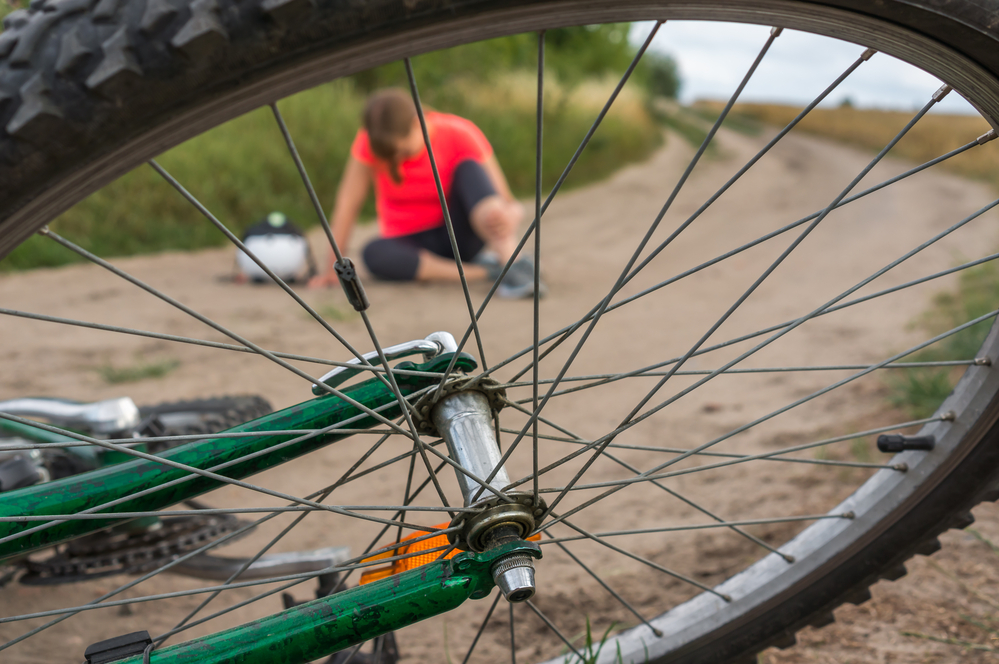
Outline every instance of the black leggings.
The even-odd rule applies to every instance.
[[[378,278],[386,280],[407,281],[415,279],[418,267],[420,250],[424,249],[444,258],[455,259],[446,227],[442,224],[438,227],[417,233],[391,238],[378,238],[366,245],[363,251],[363,260],[369,272]],[[475,234],[470,222],[470,212],[483,198],[497,194],[483,166],[472,160],[466,160],[458,165],[455,171],[452,184],[447,196],[448,207],[460,256],[463,262],[473,260],[484,246],[484,242]]]

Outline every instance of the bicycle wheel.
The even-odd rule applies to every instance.
[[[156,418],[155,426],[160,436],[180,436],[219,432],[270,413],[273,409],[264,397],[253,395],[242,395],[157,404],[138,408],[142,418]]]
[[[535,474],[553,510],[533,608],[498,610],[494,602],[472,603],[460,619],[446,615],[454,648],[491,662],[504,647],[522,661],[558,661],[588,654],[581,633],[608,633],[597,661],[745,662],[770,644],[787,645],[804,624],[822,624],[843,601],[862,601],[871,582],[901,576],[908,556],[932,551],[940,531],[968,523],[967,509],[996,495],[997,329],[990,330],[980,349],[955,361],[965,368],[955,390],[922,418],[904,417],[886,403],[881,373],[939,366],[935,360],[904,364],[908,355],[994,318],[994,311],[968,315],[945,330],[921,335],[910,327],[952,273],[991,261],[990,198],[969,184],[923,177],[924,168],[841,152],[792,131],[776,143],[721,133],[722,151],[707,162],[674,137],[649,171],[619,175],[588,196],[558,194],[542,219],[541,264],[551,282],[537,344],[530,315],[523,329],[511,329],[521,303],[494,302],[472,330],[464,293],[456,288],[416,289],[399,298],[392,287],[367,281],[372,313],[340,326],[354,346],[393,343],[450,328],[508,390],[509,402],[499,415],[504,449],[522,439],[509,474],[529,487]],[[859,45],[853,67],[865,67],[873,48],[930,73],[968,99],[990,125],[999,115],[999,64],[990,13],[968,2],[742,2],[533,2],[326,4],[293,0],[243,4],[206,0],[191,2],[40,2],[7,18],[0,40],[0,182],[0,254],[5,254],[70,205],[172,146],[246,112],[328,80],[406,56],[506,34],[604,22],[683,20],[735,21],[824,35]],[[259,482],[279,482],[297,496],[305,475],[319,482],[398,458],[337,504],[405,506],[429,525],[440,506],[431,480],[441,468],[426,468],[404,441],[342,454],[340,445],[279,476],[270,471]],[[90,610],[51,628],[65,644],[133,631],[198,634],[277,609],[272,602],[241,606],[254,593],[242,586],[230,592],[232,610],[182,632],[176,623],[200,603],[197,595],[166,600],[176,618],[140,611],[103,625]],[[360,552],[404,534],[359,520],[331,520],[290,533],[262,528],[245,542],[303,547],[345,538]],[[4,276],[5,314],[14,316],[58,304],[59,273]],[[882,455],[863,445],[850,453],[830,446],[897,430],[933,438],[933,449]],[[441,658],[436,636],[448,627],[442,621],[398,634],[400,653],[417,661]],[[186,374],[154,386],[160,398],[188,398],[200,388],[202,355],[192,355]],[[260,392],[245,358],[213,365],[210,373]],[[6,614],[40,613],[58,599],[39,592],[14,603],[0,596]],[[44,631],[8,650],[26,662],[52,653]],[[227,486],[212,504],[271,506]],[[262,339],[271,333],[256,316],[219,312]],[[158,575],[144,596],[194,586]],[[528,424],[537,385],[544,401],[540,436]],[[960,151],[992,151],[991,134],[968,136]],[[20,327],[11,336],[59,347],[56,337]],[[291,404],[290,377],[260,379]],[[108,589],[84,588],[67,603],[79,607]],[[572,220],[602,213],[582,238]],[[11,359],[18,376],[41,373],[20,357]],[[20,637],[19,621],[2,626],[5,641]],[[781,38],[773,32],[760,42],[760,58]],[[443,473],[439,494],[454,494],[455,480]],[[294,338],[327,349],[328,336]],[[320,359],[343,360],[352,354],[339,347]],[[203,287],[176,285],[196,302]],[[537,378],[530,367],[534,347],[542,353]],[[740,200],[716,215],[716,201]],[[43,286],[25,296],[29,276]],[[36,630],[50,615],[26,623]]]

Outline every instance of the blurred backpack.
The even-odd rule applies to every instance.
[[[301,231],[287,216],[280,212],[272,212],[246,230],[242,239],[245,246],[252,253],[282,280],[292,283],[307,280],[316,273],[315,263],[307,239]],[[266,272],[243,251],[237,249],[236,256],[237,270],[242,276],[251,281],[260,283],[271,281]]]

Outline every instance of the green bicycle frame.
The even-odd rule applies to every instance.
[[[69,477],[0,494],[0,517],[14,517],[76,514],[114,501],[116,505],[96,511],[110,514],[108,519],[0,522],[0,560],[56,544],[123,522],[110,516],[117,512],[154,511],[192,498],[219,487],[222,481],[144,459],[130,461]],[[282,445],[302,436],[287,434],[241,438],[215,438],[188,443],[162,453],[160,457],[202,470],[211,470],[228,463],[216,472],[232,479],[242,479],[347,437],[334,429],[327,433],[309,436],[292,444]],[[348,422],[352,429],[371,428],[378,421],[335,395],[324,395],[229,429],[225,433],[264,433],[268,431],[324,429]],[[401,409],[391,389],[378,379],[373,378],[342,390],[350,398],[390,420],[401,414]],[[452,354],[446,353],[425,364],[401,363],[398,368],[430,375],[396,374],[396,380],[403,397],[438,384],[439,378],[434,374],[446,369]],[[459,371],[474,370],[477,365],[471,357],[463,354],[455,364]]]
[[[510,554],[524,553],[541,559],[540,547],[527,541],[515,541],[480,554],[463,553],[449,560],[437,561],[397,575],[303,604],[274,615],[205,637],[168,647],[151,653],[150,664],[235,664],[302,663],[312,661],[430,617],[452,610],[468,599],[485,598],[494,586],[491,569],[494,562]],[[135,655],[114,664],[143,664],[143,655]]]
[[[496,560],[517,552],[541,558],[539,546],[521,539],[482,553],[465,553],[298,606],[251,623],[153,652],[150,661],[160,664],[196,663],[203,664],[285,662],[308,662],[457,607],[466,600],[486,597],[495,585],[490,571]],[[150,511],[178,503],[218,487],[224,482],[145,459],[137,459],[56,481],[0,494],[0,516],[11,517],[71,514],[115,501],[121,502],[98,511],[110,514],[107,520],[0,521],[0,558],[26,553],[123,522],[112,515],[117,512]],[[161,457],[206,471],[227,463],[222,471],[227,478],[241,479],[349,436],[333,430],[282,446],[297,437],[289,434],[240,438],[217,438],[189,443],[164,452]],[[351,428],[369,428],[378,420],[335,395],[324,395],[225,431],[229,433],[322,429],[349,422]],[[347,396],[390,419],[402,413],[393,391],[374,377],[342,391]],[[450,364],[450,352],[424,364],[402,363],[396,368],[429,374],[396,374],[397,383],[404,397],[438,384],[437,374]],[[40,429],[32,434],[28,425],[17,425],[20,434],[51,442],[64,439]],[[455,363],[458,371],[475,370],[475,361],[463,353]],[[117,661],[123,664],[141,664],[142,654]],[[51,526],[31,532],[41,523]]]

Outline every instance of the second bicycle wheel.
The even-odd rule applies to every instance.
[[[903,574],[907,557],[933,549],[937,533],[966,522],[966,510],[991,494],[997,474],[994,310],[934,309],[934,293],[968,288],[996,256],[994,194],[945,171],[951,162],[997,149],[988,128],[999,115],[995,33],[985,12],[970,5],[885,2],[876,12],[858,3],[768,2],[649,2],[421,3],[197,2],[182,4],[150,2],[42,2],[9,17],[0,39],[0,252],[6,253],[70,205],[169,148],[244,113],[324,82],[403,57],[501,35],[605,22],[634,21],[637,39],[669,40],[674,20],[734,21],[761,26],[756,54],[731,66],[732,79],[754,85],[771,57],[794,57],[802,32],[856,45],[841,73],[847,79],[894,57],[937,77],[919,104],[928,112],[947,94],[964,96],[982,114],[979,126],[929,167],[828,143],[792,129],[748,135],[712,125],[725,103],[689,123],[705,137],[689,144],[673,133],[651,159],[586,189],[559,193],[545,180],[539,261],[550,293],[538,306],[538,379],[532,367],[536,324],[531,302],[496,300],[481,283],[468,287],[472,309],[490,300],[472,331],[465,293],[459,285],[411,286],[364,280],[372,306],[363,316],[323,294],[302,295],[360,353],[448,329],[508,393],[498,421],[510,476],[522,491],[538,489],[553,510],[543,527],[536,599],[509,609],[494,596],[396,634],[402,661],[530,661],[745,662],[769,644],[788,644],[804,624],[820,624],[844,601],[862,601],[871,582]],[[91,368],[108,358],[177,358],[180,367],[163,377],[134,384],[136,401],[178,400],[237,390],[263,394],[280,408],[310,398],[308,381],[267,359],[218,347],[226,330],[266,348],[300,356],[289,361],[313,377],[327,370],[300,357],[347,361],[352,353],[278,288],[241,291],[213,280],[228,252],[113,259],[117,267],[212,320],[215,330],[94,264],[0,276],[7,377],[0,398],[39,393],[63,397],[116,396],[122,386],[101,384]],[[176,642],[280,610],[278,585],[240,586],[201,608],[203,582],[162,574],[125,589],[127,578],[81,583],[61,592],[9,585],[0,592],[0,635],[10,661],[78,660],[91,642],[142,629]],[[306,496],[338,483],[328,500],[372,516],[405,504],[407,521],[427,526],[446,521],[442,501],[461,502],[453,471],[431,456],[429,470],[404,434],[381,439],[382,427],[250,479],[253,489],[228,486],[213,493],[211,504],[235,509],[276,507],[276,493]],[[226,556],[348,545],[355,556],[410,534],[404,530],[331,513],[282,513],[227,550]],[[928,376],[959,381],[954,392],[915,415],[893,401],[893,389]],[[922,109],[896,124],[900,146],[924,139]],[[62,608],[126,599],[49,626]],[[118,329],[80,329],[72,320],[168,334],[174,338],[125,335]],[[816,103],[837,86],[836,76],[808,83]],[[884,433],[887,445],[932,445],[932,450],[878,451],[874,440]],[[278,124],[271,128],[279,157],[291,159]],[[541,407],[537,435],[530,423],[535,387]],[[196,196],[207,185],[170,173]],[[176,337],[209,340],[216,348],[179,344]],[[150,605],[147,597],[191,591]],[[321,205],[331,206],[333,192],[318,191]]]

